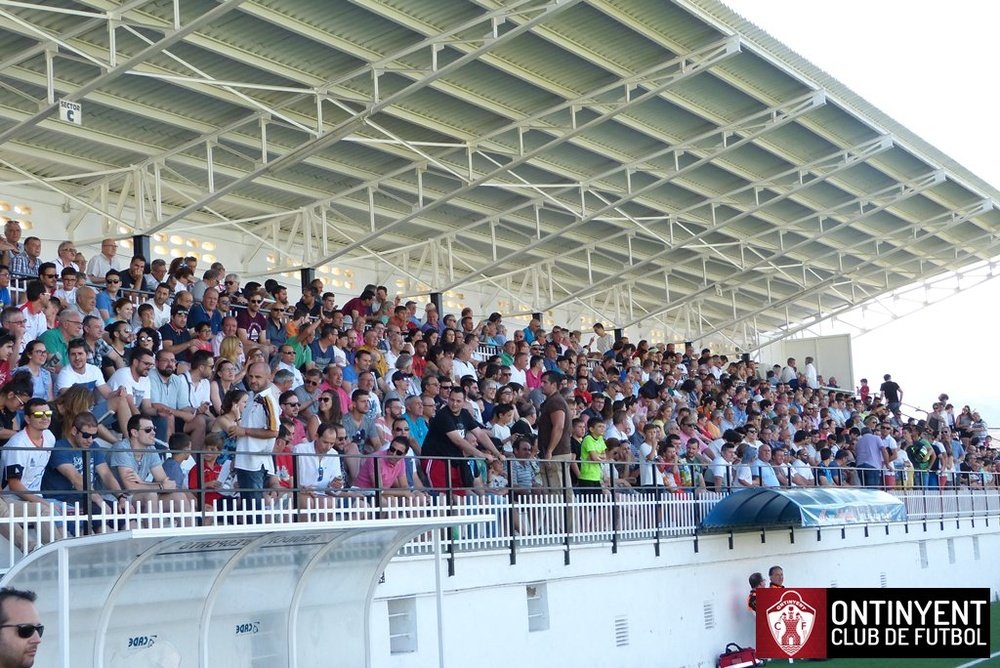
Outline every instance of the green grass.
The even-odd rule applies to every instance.
[[[818,663],[824,668],[953,668],[974,661],[973,659],[837,659]],[[991,654],[1000,650],[1000,603],[992,603],[990,617],[990,640]],[[976,664],[975,668],[1000,668],[1000,655]],[[785,662],[778,660],[770,662],[771,667]],[[806,662],[799,661],[795,663],[801,664]]]

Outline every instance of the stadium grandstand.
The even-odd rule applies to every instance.
[[[714,0],[351,0],[66,0],[42,3],[0,1],[0,396],[1,570],[133,530],[293,531],[336,521],[368,529],[380,522],[434,518],[438,528],[475,514],[476,522],[420,536],[400,549],[408,555],[466,552],[547,548],[581,545],[649,541],[691,537],[697,553],[705,518],[736,492],[875,494],[903,507],[912,523],[995,516],[1000,509],[1000,459],[978,408],[943,393],[927,412],[915,410],[890,374],[858,383],[810,356],[771,356],[826,322],[899,295],[957,281],[964,287],[995,277],[1000,193],[757,28]],[[69,665],[69,592],[61,590],[63,665]],[[401,547],[386,538],[384,566]]]

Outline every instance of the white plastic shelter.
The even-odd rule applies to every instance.
[[[126,531],[62,541],[42,547],[18,563],[3,579],[2,585],[34,590],[46,632],[35,665],[80,668],[159,668],[173,666],[260,666],[293,668],[370,665],[369,617],[373,591],[389,560],[413,537],[433,530],[436,555],[440,527],[468,522],[469,517],[313,523],[255,527],[245,526]]]

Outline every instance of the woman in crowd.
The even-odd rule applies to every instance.
[[[147,327],[143,327],[136,333],[135,345],[141,347],[145,348],[155,354],[160,348],[161,339],[158,330]]]
[[[45,366],[48,355],[45,344],[38,340],[34,340],[27,345],[19,361],[19,367],[16,371],[26,371],[30,374],[32,386],[32,396],[38,398],[51,401],[53,397],[52,374]]]
[[[216,363],[210,388],[210,401],[212,405],[212,411],[214,415],[218,416],[223,413],[223,399],[236,385],[238,381],[237,366],[227,358],[220,357]]]
[[[123,322],[130,323],[133,317],[134,311],[134,305],[129,297],[121,297],[114,302],[113,307],[113,312],[106,324],[111,324],[115,322]]]
[[[343,418],[339,398],[332,392],[328,390],[322,392],[317,401],[317,406],[315,411],[307,426],[307,432],[310,441],[315,441],[318,437],[318,431],[321,424],[339,424]]]
[[[243,345],[239,338],[235,336],[225,336],[220,343],[218,361],[226,360],[234,366],[237,372],[243,370],[245,359]]]

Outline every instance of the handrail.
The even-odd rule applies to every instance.
[[[205,523],[304,522],[334,519],[374,519],[386,517],[462,514],[473,508],[497,510],[496,523],[484,529],[471,528],[453,538],[449,551],[490,548],[510,550],[513,560],[520,546],[548,544],[570,546],[580,541],[606,540],[615,545],[624,540],[649,539],[694,534],[700,520],[720,499],[739,488],[728,481],[723,492],[691,487],[636,487],[623,484],[615,472],[600,489],[573,487],[571,492],[542,486],[493,488],[488,485],[463,486],[462,480],[449,479],[448,487],[397,496],[388,493],[413,491],[410,487],[394,489],[384,486],[364,490],[347,484],[343,492],[331,491],[323,495],[330,503],[314,503],[307,493],[312,489],[293,485],[274,490],[274,496],[250,508],[238,503],[215,504],[209,507],[171,497],[166,501],[159,497],[159,491],[137,503],[108,503],[92,508],[83,495],[99,491],[90,486],[76,493],[81,499],[72,503],[39,504],[6,500],[6,517],[0,517],[0,533],[9,538],[8,565],[41,544],[94,531],[114,531],[143,526],[194,526]],[[1000,490],[992,473],[984,487],[964,483],[962,472],[941,473],[934,485],[916,486],[896,485],[894,475],[886,476],[880,488],[905,500],[910,520],[936,521],[993,515],[1000,511]],[[220,490],[203,486],[186,490],[199,498]],[[374,458],[375,454],[337,455],[342,458],[364,460]],[[449,460],[456,466],[475,465],[476,459]],[[232,486],[225,493],[234,495],[244,490]],[[508,460],[506,468],[511,479],[514,460]],[[316,456],[289,452],[296,459]],[[419,542],[403,550],[421,550]]]

